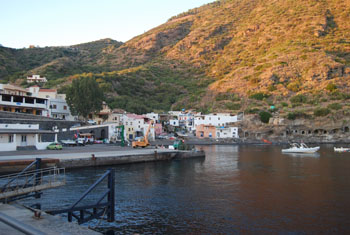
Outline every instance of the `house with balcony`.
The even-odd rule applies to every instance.
[[[44,116],[48,116],[48,111],[49,103],[47,98],[43,98],[32,96],[28,93],[26,89],[16,86],[8,84],[0,84],[0,111],[17,112],[37,115]]]

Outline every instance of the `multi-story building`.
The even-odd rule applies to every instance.
[[[49,115],[48,111],[49,103],[48,99],[35,96],[31,96],[26,89],[16,86],[8,84],[0,84],[0,111],[16,112],[32,114],[37,115],[45,116]]]
[[[64,94],[58,94],[56,89],[45,89],[41,88],[38,86],[33,86],[28,88],[28,91],[34,96],[48,99],[48,116],[55,118],[73,121],[75,117],[71,115],[68,105],[66,102],[66,95]]]
[[[199,138],[211,138],[216,139],[235,138],[239,138],[238,131],[238,127],[226,127],[220,126],[222,127],[217,127],[212,125],[208,125],[200,124],[202,125],[198,125],[196,129],[196,136]]]
[[[33,83],[37,82],[42,83],[48,82],[47,81],[46,77],[42,77],[39,75],[31,75],[33,76],[28,76],[27,79],[27,83]]]
[[[196,115],[194,118],[194,129],[196,129],[198,125],[203,125],[222,126],[226,126],[230,124],[236,123],[238,120],[238,116],[236,115],[227,114],[223,113],[219,114],[200,115]]]
[[[150,119],[142,115],[130,114],[124,114],[121,119],[123,124],[125,127],[125,131],[127,134],[127,139],[132,140],[136,138],[136,137],[140,137],[145,135],[148,128]],[[149,139],[154,141],[155,137],[155,131],[153,127],[150,130],[149,135]]]

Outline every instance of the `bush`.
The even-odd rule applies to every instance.
[[[307,97],[303,95],[299,94],[301,95],[297,95],[291,98],[290,101],[291,103],[295,104],[306,103],[307,99]]]
[[[239,103],[235,103],[229,102],[231,103],[226,103],[225,106],[227,109],[234,110],[239,110],[241,108],[241,104]]]
[[[251,109],[246,109],[244,112],[247,114],[257,114],[260,110],[257,108],[249,108]]]
[[[291,120],[295,120],[296,119],[296,115],[293,111],[292,113],[288,113],[287,118],[287,119]]]
[[[303,111],[293,111],[295,112],[291,112],[287,114],[287,119],[292,120],[294,120],[298,118],[309,118],[309,115],[307,114]]]
[[[250,99],[263,100],[265,98],[267,98],[271,95],[260,92],[257,92],[259,93],[255,93],[249,96]]]
[[[288,107],[288,103],[284,102],[282,102],[281,105],[283,107]]]
[[[318,108],[314,110],[314,116],[318,117],[323,116],[327,116],[330,112],[331,111],[327,108]]]
[[[268,112],[264,111],[263,111],[259,113],[260,120],[264,123],[268,123],[270,118],[272,117],[272,114]]]
[[[330,104],[326,107],[329,109],[338,110],[342,109],[342,105],[338,103],[334,103]]]
[[[334,83],[330,83],[326,86],[326,90],[330,91],[331,92],[335,91],[337,88],[337,87]]]

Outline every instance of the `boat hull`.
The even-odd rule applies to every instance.
[[[296,148],[282,149],[282,153],[313,153],[317,152],[320,148],[321,147],[314,147],[310,148]]]

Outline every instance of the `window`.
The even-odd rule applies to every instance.
[[[11,134],[9,136],[9,141],[7,142],[12,143],[14,140],[14,136],[15,135]]]
[[[22,135],[21,138],[21,142],[27,142],[27,136],[26,135]]]
[[[63,109],[64,107],[64,110],[67,110],[67,106],[64,105]]]
[[[52,105],[52,109],[57,109],[57,105],[53,104],[55,105]]]

